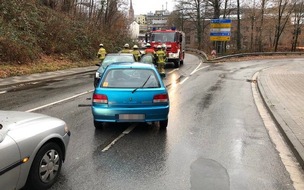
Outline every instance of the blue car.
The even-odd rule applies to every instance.
[[[152,64],[148,64],[135,62],[136,63],[126,63],[112,64],[107,67],[94,91],[92,99],[92,112],[94,120],[94,124],[96,128],[102,127],[104,123],[111,122],[157,122],[162,129],[166,128],[168,123],[169,105],[169,96],[166,88],[156,68]]]

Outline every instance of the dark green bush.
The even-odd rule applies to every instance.
[[[2,1],[0,5],[0,61],[5,62],[9,62],[24,63],[33,61],[39,59],[43,55],[66,57],[74,61],[91,59],[96,58],[99,42],[104,44],[108,52],[113,52],[118,51],[123,44],[129,41],[125,32],[121,29],[115,29],[111,31],[104,31],[95,26],[90,20],[76,18],[69,14],[52,9],[44,4],[41,0],[11,0],[9,1]]]

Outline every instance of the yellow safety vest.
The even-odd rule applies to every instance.
[[[157,59],[157,63],[165,63],[166,58],[166,54],[163,50],[159,50],[157,51],[156,51],[155,55]]]
[[[100,54],[99,59],[102,60],[105,58],[106,54],[107,54],[105,49],[101,47],[98,52],[98,54],[99,56]]]
[[[133,50],[133,52],[132,52],[136,60],[137,61],[141,60],[140,59],[141,54],[139,50]]]
[[[132,53],[132,50],[128,49],[124,49],[119,52],[121,53]]]

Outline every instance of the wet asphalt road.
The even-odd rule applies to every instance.
[[[213,64],[200,63],[200,59],[188,54],[184,65],[178,70],[167,68],[170,99],[170,109],[169,122],[167,131],[160,131],[157,126],[145,124],[115,124],[109,125],[100,130],[95,130],[89,105],[93,87],[93,73],[59,79],[45,83],[39,83],[10,90],[4,94],[0,94],[0,104],[2,110],[16,110],[27,111],[33,109],[34,112],[42,113],[61,118],[67,122],[72,132],[72,136],[68,149],[66,161],[63,166],[59,181],[51,189],[79,190],[84,189],[154,189],[190,189],[194,190],[199,189],[265,189],[269,190],[288,189],[293,189],[292,182],[268,134],[260,117],[253,99],[250,83],[245,80],[251,79],[254,73],[264,68],[285,63],[279,60]],[[123,134],[111,147],[107,146]],[[60,101],[69,97],[75,98]]]

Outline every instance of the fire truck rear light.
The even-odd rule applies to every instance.
[[[93,97],[93,102],[96,103],[107,104],[108,103],[108,99],[106,95],[100,94],[94,94]]]
[[[153,103],[155,103],[168,102],[169,100],[168,94],[157,94],[159,95],[155,95],[153,99]]]

